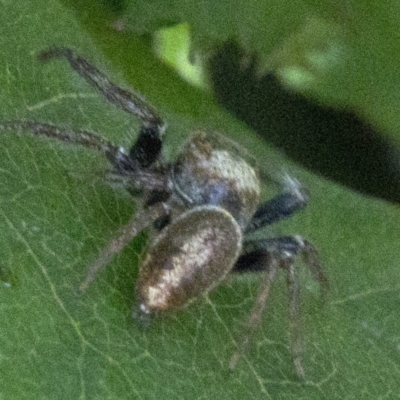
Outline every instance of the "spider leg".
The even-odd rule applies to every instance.
[[[239,259],[233,269],[234,272],[261,271],[267,271],[268,278],[258,297],[249,319],[249,332],[246,336],[244,342],[247,346],[250,336],[257,326],[250,321],[260,321],[262,312],[265,306],[258,305],[259,302],[267,300],[269,289],[267,287],[273,279],[278,266],[286,271],[289,296],[290,327],[292,342],[291,346],[296,373],[299,378],[304,378],[304,369],[302,365],[303,341],[303,337],[301,328],[300,297],[300,287],[297,269],[293,261],[297,255],[302,255],[305,262],[311,271],[313,278],[321,285],[321,292],[324,296],[329,288],[328,280],[324,273],[315,248],[312,244],[297,236],[286,236],[277,238],[253,240],[244,243],[244,253]],[[239,358],[238,353],[233,356]]]
[[[19,132],[26,131],[32,135],[37,136],[43,136],[56,139],[64,142],[89,148],[102,152],[117,170],[127,170],[132,167],[130,158],[125,149],[121,147],[116,146],[112,143],[94,133],[80,129],[76,130],[66,127],[61,127],[50,124],[33,121],[7,121],[3,122],[0,122],[0,130],[15,130]]]
[[[300,185],[298,181],[286,175],[284,183],[284,189],[283,193],[260,205],[256,211],[252,219],[248,225],[245,232],[247,234],[251,233],[266,226],[287,218],[291,216],[292,214],[305,208],[308,202],[308,196],[305,190]]]
[[[10,121],[0,122],[0,130],[7,130],[26,131],[35,136],[45,136],[69,143],[84,146],[105,153],[108,158],[113,158],[121,149],[109,141],[91,132],[84,130],[73,130],[67,127],[59,127],[51,124],[32,121],[25,121]]]
[[[294,365],[297,376],[302,380],[305,376],[304,369],[302,365],[302,355],[304,351],[304,343],[301,325],[300,294],[300,286],[298,272],[294,264],[293,257],[286,262],[285,268],[287,275],[287,282],[289,294],[289,320],[291,336],[291,348]]]
[[[265,277],[265,282],[261,285],[261,289],[259,293],[252,309],[247,323],[245,329],[245,333],[241,340],[237,351],[232,356],[229,363],[229,369],[234,370],[241,357],[245,352],[256,329],[260,324],[262,315],[267,305],[267,299],[268,301],[271,286],[275,278],[279,264],[277,259],[272,258],[268,263],[268,272]],[[264,253],[264,257],[268,257],[268,254]]]
[[[111,239],[105,248],[101,252],[96,260],[90,267],[86,277],[79,287],[80,292],[84,292],[100,271],[104,269],[111,261],[115,254],[119,253],[133,238],[159,218],[164,217],[168,214],[168,210],[164,203],[158,203],[152,207],[135,214],[127,224],[123,226],[115,237]]]
[[[85,59],[77,55],[69,48],[62,47],[60,48],[53,48],[40,52],[38,56],[39,60],[45,62],[55,58],[65,58],[74,70],[91,85],[97,89],[106,99],[121,109],[138,117],[145,123],[147,127],[154,127],[159,126],[159,130],[164,127],[164,123],[154,110],[146,103],[144,99],[137,94],[119,87],[109,80],[108,77]]]
[[[299,236],[296,236],[296,240],[300,243],[301,252],[305,264],[310,270],[314,280],[320,284],[321,288],[321,293],[323,300],[329,290],[329,281],[324,272],[320,261],[318,252],[313,244]]]
[[[73,130],[67,127],[60,127],[50,124],[31,121],[12,121],[0,123],[0,130],[7,130],[26,131],[35,136],[43,136],[93,149],[103,153],[112,165],[114,169],[106,172],[107,178],[111,181],[123,184],[128,189],[154,191],[165,193],[169,191],[169,179],[166,167],[160,161],[156,166],[162,147],[162,140],[165,130],[165,125],[163,121],[149,105],[138,95],[118,87],[113,83],[99,70],[84,59],[76,55],[69,48],[54,48],[39,54],[39,60],[46,61],[56,58],[65,58],[73,69],[90,84],[94,87],[109,101],[126,112],[133,114],[141,119],[142,125],[137,140],[128,152],[124,148],[116,146],[109,141],[91,132],[84,130]],[[87,276],[80,287],[81,291],[85,290],[95,277],[123,247],[139,233],[155,221],[165,218],[168,214],[167,208],[163,201],[148,207],[134,216],[108,244],[90,268]]]
[[[109,101],[129,113],[133,114],[141,119],[142,125],[137,140],[129,151],[117,146],[95,134],[85,130],[74,130],[64,127],[58,127],[50,124],[31,121],[13,121],[0,123],[0,130],[16,130],[21,131],[26,130],[34,135],[41,135],[54,138],[62,141],[77,144],[103,152],[114,167],[117,172],[124,174],[151,167],[159,158],[162,148],[162,141],[166,127],[164,122],[156,113],[139,95],[124,89],[120,88],[113,83],[99,70],[84,59],[76,55],[69,48],[55,48],[39,53],[39,60],[48,61],[54,58],[65,58],[73,69],[89,83],[93,86]]]
[[[126,112],[135,115],[141,119],[142,125],[137,142],[130,150],[130,155],[132,159],[137,160],[142,167],[148,167],[157,160],[162,147],[162,138],[165,132],[166,126],[164,122],[142,97],[135,93],[119,87],[109,80],[107,76],[83,58],[75,54],[70,48],[54,48],[41,52],[38,57],[40,60],[45,62],[55,58],[65,58],[73,69],[92,86],[96,88],[107,100]]]
[[[167,186],[167,178],[163,171],[153,170],[149,170],[141,165],[140,161],[133,159],[124,148],[116,146],[111,142],[92,132],[80,129],[76,130],[66,127],[61,127],[50,124],[33,121],[8,121],[4,122],[0,122],[0,130],[7,130],[26,131],[32,135],[37,136],[43,136],[56,139],[71,144],[83,146],[103,153],[113,166],[114,170],[106,173],[106,177],[112,181],[122,182],[127,187],[131,187],[141,190],[164,190]],[[138,151],[147,152],[146,143],[142,149],[144,139],[139,137],[134,146]]]
[[[250,272],[261,272],[269,269],[268,265],[265,261],[265,252],[274,256],[281,260],[292,259],[299,255],[302,257],[305,264],[309,269],[314,280],[319,283],[321,290],[322,297],[329,291],[329,281],[325,274],[316,249],[312,243],[297,235],[295,236],[285,236],[273,238],[248,240],[244,242],[243,249],[243,253],[239,258],[231,272],[237,272],[241,273]]]

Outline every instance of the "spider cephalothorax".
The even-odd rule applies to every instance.
[[[289,290],[293,356],[298,377],[304,375],[301,359],[302,348],[299,321],[299,284],[293,258],[302,254],[315,279],[326,289],[327,285],[315,247],[299,236],[289,236],[269,238],[254,238],[251,233],[287,217],[306,206],[308,197],[296,180],[289,178],[284,179],[283,192],[271,200],[260,204],[260,183],[257,170],[237,145],[218,133],[199,131],[190,135],[175,160],[168,163],[161,160],[161,156],[165,124],[153,109],[137,94],[118,87],[96,68],[67,48],[55,48],[41,53],[39,58],[44,61],[56,58],[65,58],[75,70],[90,84],[100,91],[108,101],[139,118],[142,124],[136,143],[128,151],[91,132],[72,129],[34,121],[13,121],[0,123],[0,130],[23,131],[94,149],[104,154],[113,168],[105,173],[105,178],[113,182],[117,181],[131,193],[144,196],[143,206],[109,243],[89,269],[89,273],[79,288],[84,291],[102,268],[140,232],[150,226],[155,227],[157,233],[141,263],[135,289],[136,299],[133,315],[142,322],[147,322],[151,316],[164,311],[180,308],[219,285],[230,272],[265,271],[266,279],[251,313],[242,346],[231,359],[230,367],[234,368],[260,318],[268,297],[270,286],[279,268],[286,270]]]

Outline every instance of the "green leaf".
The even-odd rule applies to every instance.
[[[301,233],[319,248],[332,288],[326,305],[320,305],[317,287],[307,272],[301,273],[306,350],[304,360],[307,376],[303,384],[294,377],[289,347],[287,297],[283,273],[274,286],[268,310],[248,352],[233,372],[228,372],[227,366],[259,288],[260,276],[234,277],[211,293],[208,297],[175,314],[160,317],[145,332],[130,318],[134,284],[140,259],[143,254],[145,235],[133,241],[96,280],[84,295],[78,297],[75,290],[85,276],[87,268],[110,237],[135,212],[135,205],[127,194],[102,184],[96,177],[108,165],[101,155],[53,141],[7,132],[0,134],[0,283],[0,397],[16,399],[101,399],[208,398],[212,399],[275,398],[356,398],[362,393],[364,398],[395,397],[400,389],[398,379],[400,368],[398,307],[400,294],[399,237],[400,216],[398,207],[363,197],[302,170],[271,149],[218,107],[209,96],[181,81],[176,74],[153,58],[150,45],[145,39],[111,29],[112,18],[91,2],[71,2],[76,8],[69,8],[59,2],[2,2],[0,6],[1,34],[0,78],[1,120],[31,119],[93,130],[125,147],[134,141],[138,123],[106,102],[61,61],[43,65],[36,61],[37,52],[54,45],[71,47],[101,68],[119,84],[134,87],[146,96],[169,123],[166,153],[172,157],[183,138],[193,129],[201,128],[222,131],[248,148],[264,169],[291,171],[312,192],[312,202],[307,210],[280,225],[275,233]]]

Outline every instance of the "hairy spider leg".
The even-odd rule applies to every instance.
[[[264,227],[275,223],[281,220],[289,218],[290,216],[306,207],[309,199],[307,192],[300,185],[297,180],[287,177],[286,176],[284,183],[284,191],[270,200],[260,205],[257,209],[252,219],[245,229],[245,234],[249,234]]]
[[[168,211],[166,205],[163,203],[158,203],[150,208],[142,211],[134,215],[128,223],[121,228],[114,238],[110,240],[107,246],[103,249],[94,263],[90,267],[87,275],[85,279],[81,284],[79,288],[81,292],[84,292],[99,272],[105,268],[111,261],[115,254],[119,253],[132,239],[149,226],[156,220],[167,215]]]
[[[8,121],[0,123],[0,130],[15,130],[19,132],[26,131],[35,136],[45,136],[76,145],[80,145],[105,153],[108,159],[114,157],[120,150],[119,148],[109,141],[91,132],[84,130],[73,130],[67,127],[59,127],[51,124],[32,121],[26,121],[23,120],[19,121]]]
[[[294,264],[293,258],[290,258],[286,266],[287,276],[287,282],[289,294],[289,320],[291,336],[291,346],[294,365],[297,376],[302,379],[306,376],[304,370],[302,363],[302,355],[304,351],[303,337],[301,328],[300,291],[300,287],[298,271]]]
[[[122,182],[127,188],[143,190],[165,192],[168,188],[168,179],[162,166],[152,167],[158,159],[162,148],[162,140],[165,130],[165,125],[163,121],[149,105],[137,94],[118,87],[113,83],[99,70],[84,59],[76,55],[69,48],[54,48],[49,50],[41,52],[38,57],[42,61],[48,61],[54,58],[66,58],[72,68],[90,84],[94,87],[109,101],[126,112],[133,114],[142,120],[142,125],[137,139],[129,152],[94,133],[84,130],[73,130],[67,127],[60,127],[50,124],[31,121],[12,121],[0,123],[0,130],[7,130],[26,131],[35,136],[44,136],[72,144],[79,145],[102,152],[113,166],[113,170],[105,172],[106,178],[113,181]],[[168,216],[167,207],[163,202],[148,208],[133,217],[109,243],[89,270],[88,276],[79,288],[84,291],[95,277],[122,248],[140,232],[156,220]]]
[[[292,339],[291,344],[294,364],[296,373],[299,378],[304,378],[304,369],[302,365],[303,341],[300,316],[300,287],[298,273],[294,263],[295,256],[301,254],[306,265],[310,270],[314,279],[320,284],[322,296],[326,293],[329,288],[328,280],[324,273],[315,247],[310,243],[299,236],[286,236],[268,239],[257,239],[245,238],[243,252],[233,268],[232,272],[267,271],[267,278],[261,289],[250,315],[243,340],[240,344],[238,351],[234,353],[229,364],[231,369],[235,368],[241,356],[245,351],[266,307],[271,285],[275,278],[277,267],[286,270],[289,295],[290,330]],[[298,185],[297,181],[291,180],[285,192],[259,206],[245,232],[248,235],[266,226],[287,218],[307,205],[308,197],[304,190]]]
[[[166,186],[166,178],[164,174],[160,172],[147,170],[138,166],[134,170],[131,158],[126,152],[124,148],[116,146],[109,141],[92,132],[80,129],[76,130],[66,127],[61,127],[50,124],[33,121],[8,121],[0,123],[0,130],[21,132],[25,131],[35,136],[43,136],[59,140],[69,144],[78,145],[98,151],[103,153],[113,166],[115,170],[105,173],[107,180],[124,181],[125,185],[140,190],[163,190]]]
[[[0,123],[0,130],[7,130],[26,131],[31,134],[37,136],[43,136],[56,139],[70,144],[79,145],[99,151],[105,154],[107,158],[111,161],[116,171],[106,172],[106,178],[110,180],[110,176],[119,181],[124,180],[125,187],[126,186],[141,190],[165,190],[167,186],[167,177],[160,172],[150,171],[144,168],[139,168],[127,175],[121,173],[121,165],[130,161],[123,149],[116,146],[107,140],[91,132],[83,130],[78,130],[74,131],[67,127],[59,127],[49,124],[30,121],[11,121],[9,122]],[[154,221],[167,215],[166,207],[164,203],[157,203],[148,208],[144,211],[136,215],[124,226],[116,237],[112,239],[90,268],[87,277],[80,287],[81,291],[85,290],[93,280],[96,274],[100,271],[110,262],[114,255],[122,249],[131,240],[139,233],[153,223]]]
[[[305,264],[309,267],[314,279],[320,283],[323,295],[329,288],[328,280],[323,272],[318,253],[314,246],[309,242],[299,236],[291,236],[276,238],[257,240],[251,239],[249,235],[267,226],[278,222],[289,217],[295,213],[305,208],[308,202],[308,196],[306,192],[295,179],[286,177],[284,192],[259,206],[250,222],[246,228],[245,233],[243,253],[233,268],[233,272],[261,271],[265,269],[265,265],[260,262],[259,257],[260,252],[273,251],[282,258],[286,255],[294,256],[300,253],[302,254]]]
[[[261,271],[267,272],[268,279],[262,286],[254,306],[250,313],[249,321],[246,327],[246,333],[238,351],[232,357],[230,364],[231,369],[235,367],[241,355],[245,350],[257,326],[253,321],[260,321],[263,312],[267,304],[269,289],[276,275],[275,271],[278,266],[286,271],[289,296],[289,314],[292,352],[296,373],[299,378],[304,378],[304,369],[302,365],[303,337],[301,328],[300,297],[300,287],[297,269],[294,262],[297,255],[301,254],[313,277],[321,286],[321,295],[325,295],[329,288],[328,280],[323,271],[315,247],[310,243],[297,236],[285,236],[276,238],[253,240],[244,244],[244,253],[237,262],[233,270],[234,272]]]
[[[277,259],[272,258],[269,264],[268,272],[265,277],[265,282],[261,285],[261,289],[254,304],[245,328],[246,331],[241,340],[237,350],[232,356],[229,363],[229,368],[233,371],[236,367],[238,362],[250,343],[251,338],[253,333],[260,324],[263,311],[265,310],[270,291],[271,286],[275,278],[276,273],[279,267],[279,264]]]
[[[284,236],[280,237],[265,239],[245,239],[242,255],[240,256],[233,269],[232,272],[242,273],[251,272],[261,272],[269,269],[264,260],[265,253],[270,253],[282,260],[289,257],[294,257],[301,255],[306,266],[309,268],[314,280],[321,285],[321,295],[325,296],[329,289],[329,282],[323,270],[318,253],[314,245],[300,236]]]
[[[153,164],[158,158],[162,148],[162,140],[166,129],[166,125],[151,106],[138,94],[119,87],[108,79],[108,77],[85,59],[77,55],[69,48],[61,47],[63,48],[52,48],[39,53],[39,60],[46,62],[52,59],[59,58],[65,58],[73,69],[92,86],[96,89],[110,102],[126,112],[135,115],[141,120],[142,124],[137,140],[130,150],[129,154],[134,163],[138,162],[141,167],[146,168]]]
[[[309,267],[314,279],[320,283],[323,295],[329,288],[328,280],[323,272],[318,253],[314,246],[309,242],[299,236],[291,236],[276,238],[257,240],[251,239],[249,235],[267,226],[288,218],[295,213],[305,208],[308,202],[308,196],[306,192],[296,180],[287,176],[284,183],[285,187],[284,192],[259,206],[250,222],[246,228],[243,253],[233,268],[233,272],[260,271],[265,270],[265,266],[260,260],[260,254],[266,251],[273,251],[280,256],[281,259],[288,255],[295,256],[301,253],[305,263]]]

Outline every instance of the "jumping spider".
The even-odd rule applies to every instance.
[[[56,58],[65,58],[76,72],[101,93],[107,100],[128,113],[133,114],[142,121],[138,139],[128,151],[89,131],[71,129],[33,121],[14,121],[0,123],[0,130],[25,131],[96,150],[105,155],[112,167],[105,174],[107,179],[121,184],[130,192],[140,192],[144,199],[144,205],[109,243],[89,269],[87,276],[79,288],[84,291],[97,275],[138,233],[151,226],[155,227],[158,233],[140,267],[135,289],[137,301],[132,315],[144,323],[153,315],[165,310],[178,309],[219,285],[230,272],[265,271],[265,279],[250,316],[243,341],[230,361],[231,369],[235,367],[253,332],[259,323],[269,295],[269,290],[279,268],[286,272],[289,292],[289,304],[292,338],[292,349],[296,373],[300,377],[305,376],[301,361],[302,345],[300,318],[299,281],[293,259],[301,253],[315,280],[326,290],[328,285],[314,246],[299,236],[290,236],[256,239],[251,234],[266,226],[288,217],[307,206],[308,197],[296,180],[287,178],[282,193],[260,205],[260,183],[257,170],[245,160],[239,147],[219,134],[200,131],[191,135],[174,161],[166,163],[160,158],[166,125],[153,109],[138,95],[117,86],[95,67],[66,48],[54,48],[40,53],[39,60],[46,61]]]

